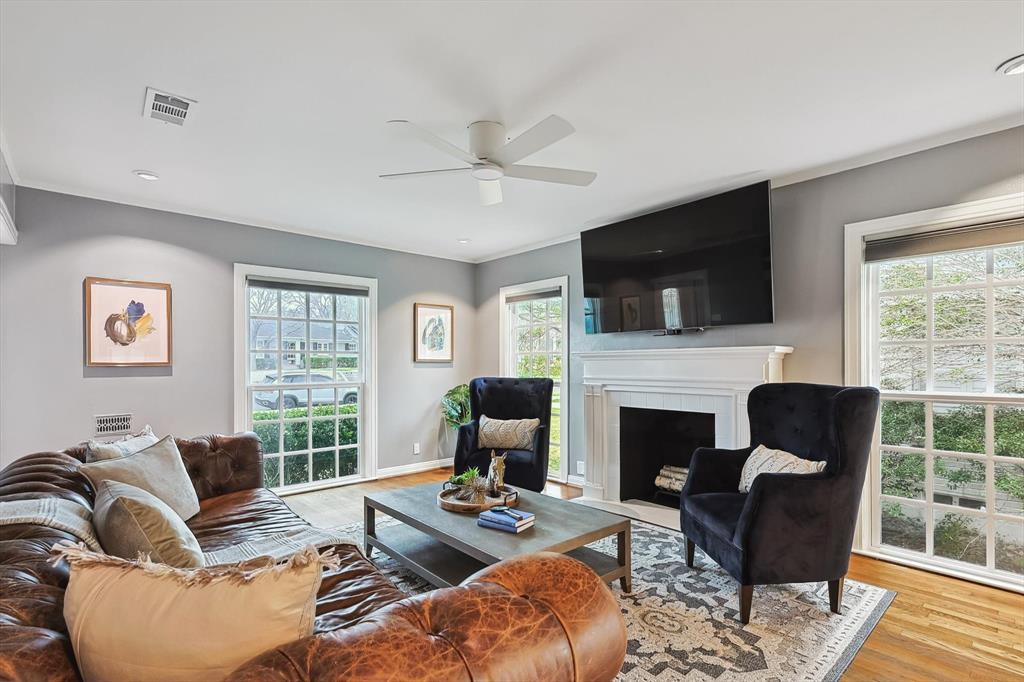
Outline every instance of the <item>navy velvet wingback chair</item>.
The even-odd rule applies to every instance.
[[[532,450],[507,450],[505,480],[510,485],[539,492],[543,490],[547,480],[549,435],[553,381],[549,379],[532,379],[486,377],[473,379],[469,384],[471,420],[459,429],[453,468],[458,475],[474,465],[484,475],[489,469],[491,449],[478,449],[478,428],[481,414],[493,419],[540,419],[540,424],[535,434]]]
[[[839,614],[843,582],[846,575],[879,403],[879,392],[873,388],[775,382],[758,386],[749,393],[748,410],[752,446],[738,450],[696,449],[680,500],[681,528],[687,539],[687,565],[692,567],[695,544],[739,581],[740,621],[749,622],[753,585],[828,581],[831,611]],[[737,492],[742,467],[753,448],[760,444],[808,459],[827,462],[824,472],[812,474],[770,473],[756,476],[748,493]]]

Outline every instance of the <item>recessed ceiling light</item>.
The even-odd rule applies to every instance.
[[[1000,64],[996,71],[1004,75],[1019,75],[1024,74],[1024,53],[1011,58],[1001,64]]]
[[[458,238],[457,241],[460,244],[467,244],[471,242],[471,239],[467,238]]]
[[[133,173],[140,178],[147,181],[154,181],[159,180],[159,175],[154,172],[146,170],[134,170]]]

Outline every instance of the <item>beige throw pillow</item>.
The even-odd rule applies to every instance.
[[[534,435],[540,423],[540,419],[499,420],[489,418],[485,415],[481,415],[479,422],[478,448],[483,449],[489,448],[508,449],[533,450],[534,444]]]
[[[784,473],[807,474],[818,473],[825,470],[826,462],[820,461],[807,460],[782,450],[770,449],[763,445],[758,445],[747,459],[742,469],[738,488],[741,493],[748,493],[756,476],[762,473]]]
[[[184,521],[199,513],[199,503],[195,489],[186,471],[173,437],[167,436],[151,446],[132,455],[81,465],[80,470],[88,479],[96,491],[103,481],[110,480],[129,484],[152,494],[173,509]]]
[[[124,457],[144,449],[158,442],[157,438],[148,424],[139,433],[127,436],[112,442],[105,442],[94,440],[86,441],[86,462],[92,462]]]
[[[198,568],[204,565],[202,550],[194,535],[178,515],[168,506],[150,493],[129,484],[108,480],[98,485],[93,517],[93,523],[103,548],[107,553],[126,559],[137,559],[140,553],[148,555],[151,561],[181,568]]]
[[[276,567],[268,556],[231,566],[185,570],[145,561],[130,561],[86,550],[82,545],[57,545],[53,552],[70,562],[70,578],[64,597],[64,615],[76,659],[85,682],[104,682],[118,680],[145,680],[149,682],[217,682],[255,655],[313,633],[316,602],[323,568],[337,568],[338,561],[331,550],[321,557],[311,546]]]

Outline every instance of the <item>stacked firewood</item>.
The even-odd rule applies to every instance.
[[[686,481],[688,469],[682,467],[665,465],[661,469],[655,480],[656,487],[662,490],[675,493],[680,493]]]

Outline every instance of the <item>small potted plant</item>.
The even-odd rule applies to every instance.
[[[453,475],[449,478],[448,483],[457,490],[454,496],[456,500],[467,501],[474,504],[482,504],[486,498],[487,481],[480,474],[479,470],[475,467],[471,467],[464,472],[458,475]]]
[[[440,403],[442,420],[438,435],[438,448],[441,458],[453,458],[456,446],[458,428],[470,420],[469,391],[468,384],[461,384],[449,390],[442,398]]]

